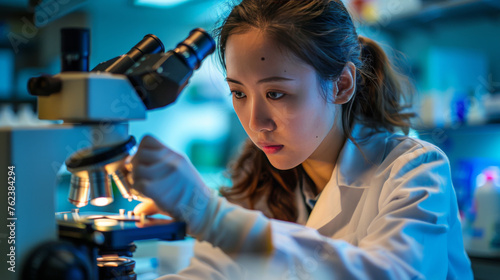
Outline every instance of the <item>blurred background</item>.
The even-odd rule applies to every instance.
[[[360,33],[381,43],[391,58],[413,82],[418,90],[414,100],[414,109],[419,115],[412,134],[435,144],[445,151],[451,161],[451,170],[462,218],[466,219],[476,213],[474,194],[480,187],[491,181],[498,185],[498,176],[495,167],[500,166],[500,27],[500,0],[345,0],[356,20]],[[60,28],[65,27],[89,27],[91,34],[90,67],[126,52],[148,33],[156,34],[169,50],[185,38],[191,29],[198,27],[211,31],[218,21],[228,10],[228,2],[221,0],[48,0],[0,0],[0,126],[35,126],[45,124],[36,119],[36,99],[28,94],[26,87],[28,78],[42,74],[57,74],[60,70]],[[152,134],[174,149],[188,156],[211,188],[231,184],[224,176],[224,169],[237,152],[239,146],[246,137],[232,108],[229,90],[224,81],[224,75],[213,54],[193,76],[190,83],[173,106],[149,112],[146,121],[131,122],[130,131],[138,139],[147,134]],[[58,212],[73,207],[66,201],[68,188],[62,188],[57,207]],[[119,208],[132,209],[135,204],[118,199],[109,209],[115,211]],[[62,169],[60,185],[66,185],[68,179]],[[121,198],[117,191],[115,198]],[[500,221],[498,231],[500,241]]]

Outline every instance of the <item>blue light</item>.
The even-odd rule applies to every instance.
[[[135,5],[140,6],[156,7],[156,8],[160,7],[161,8],[168,8],[176,6],[184,3],[190,1],[188,0],[135,0],[134,3]]]

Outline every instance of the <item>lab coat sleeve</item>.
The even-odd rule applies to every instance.
[[[459,232],[456,227],[461,227],[457,217],[455,197],[452,188],[448,161],[442,152],[433,147],[421,147],[398,157],[382,176],[388,176],[379,198],[378,213],[370,223],[366,233],[356,246],[342,240],[336,240],[322,235],[315,230],[297,224],[274,220],[270,220],[239,207],[226,209],[226,218],[223,214],[218,218],[219,234],[216,238],[208,235],[206,240],[216,245],[220,245],[223,251],[231,255],[231,259],[217,260],[217,255],[205,255],[198,261],[192,262],[193,268],[214,276],[217,270],[222,274],[227,273],[227,267],[223,267],[220,262],[231,263],[236,262],[244,270],[254,272],[252,279],[429,279],[472,279],[469,262],[463,261],[463,247],[460,243],[454,248],[448,246],[450,240],[457,238],[457,243],[462,240],[449,232]],[[249,266],[240,258],[247,253],[256,253],[255,248],[259,248],[262,267]],[[450,252],[455,253],[463,266],[449,267]],[[266,246],[262,246],[261,242],[271,245],[271,251],[265,250]],[[230,227],[229,232],[238,236],[224,234],[226,227]],[[232,279],[226,276],[215,279]],[[173,279],[198,279],[194,278],[171,278]],[[244,227],[236,226],[241,223],[245,223]],[[253,249],[249,244],[255,244]]]

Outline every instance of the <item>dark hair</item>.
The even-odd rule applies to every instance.
[[[412,87],[407,78],[397,72],[380,46],[372,40],[358,35],[349,12],[340,0],[244,0],[234,8],[216,31],[219,44],[218,48],[220,60],[225,69],[225,50],[228,37],[233,34],[243,33],[253,27],[264,31],[270,38],[315,69],[323,86],[329,81],[337,79],[348,62],[352,62],[356,67],[356,93],[348,103],[342,105],[342,121],[344,134],[355,143],[351,133],[355,122],[360,122],[377,129],[385,129],[392,132],[398,127],[408,134],[412,113],[403,113],[407,107],[400,104],[406,93],[411,94]],[[298,214],[295,206],[294,191],[301,176],[307,176],[301,166],[285,171],[278,170],[272,167],[264,153],[248,140],[241,155],[230,167],[230,175],[233,180],[233,188],[221,188],[221,193],[229,199],[246,200],[253,209],[258,200],[268,194],[267,205],[274,218],[295,222]]]

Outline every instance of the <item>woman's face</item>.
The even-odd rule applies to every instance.
[[[236,113],[247,134],[257,147],[264,151],[272,165],[278,169],[284,170],[294,168],[308,159],[322,160],[329,157],[329,143],[336,134],[332,128],[334,128],[336,107],[332,102],[326,102],[315,69],[281,48],[258,29],[253,28],[244,33],[231,35],[228,39],[225,53],[226,59],[227,81],[232,92],[233,104]],[[332,94],[331,90],[325,94]]]

